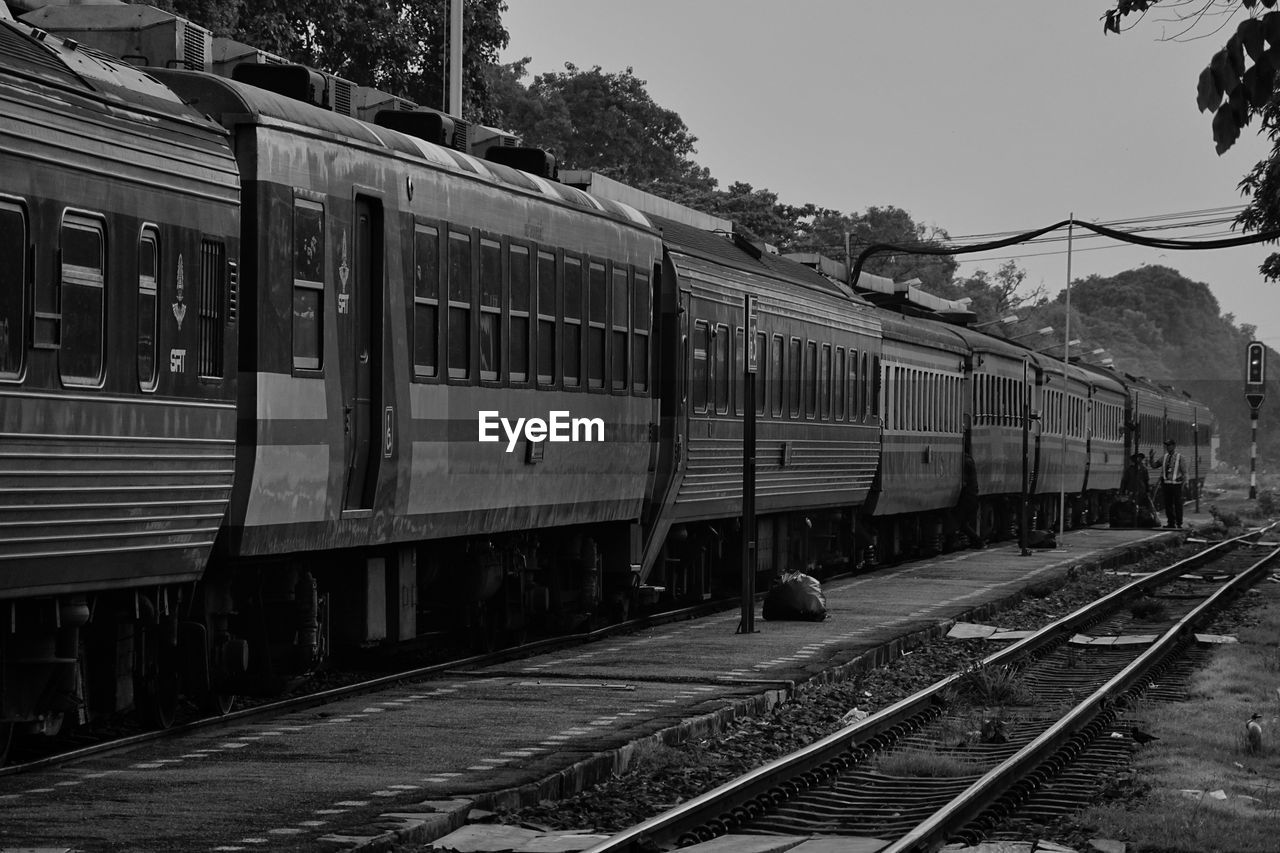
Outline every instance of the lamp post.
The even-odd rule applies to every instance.
[[[1079,346],[1082,342],[1080,339],[1074,339],[1067,342],[1064,346],[1064,362],[1066,358],[1065,352],[1071,348]],[[1034,350],[1037,354],[1047,354],[1051,348],[1047,347],[1043,349]]]
[[[1046,326],[1034,331],[1012,336],[1011,336],[1006,340],[1015,341],[1025,338],[1035,336],[1046,336],[1052,334],[1054,331],[1054,327],[1050,326]]]
[[[1010,325],[1019,321],[1020,318],[1015,314],[1011,314],[1003,317],[975,324],[971,328],[976,329],[980,329],[999,324],[1002,325]]]

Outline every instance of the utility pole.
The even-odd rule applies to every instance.
[[[463,60],[463,0],[451,0],[450,15],[450,65],[448,74],[449,82],[449,107],[447,111],[450,115],[461,118],[463,110],[462,96]]]

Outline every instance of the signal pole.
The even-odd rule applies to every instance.
[[[1249,499],[1257,499],[1256,465],[1257,461],[1257,436],[1259,413],[1259,408],[1265,397],[1265,361],[1266,349],[1263,343],[1256,341],[1249,343],[1247,347],[1245,396],[1251,410],[1251,435],[1250,484]]]
[[[742,519],[741,549],[742,553],[741,594],[741,613],[738,633],[754,634],[754,602],[757,556],[757,537],[755,513],[756,429],[755,376],[758,370],[757,330],[758,326],[756,297],[748,294],[744,298],[744,342],[745,352],[743,376],[743,448]]]

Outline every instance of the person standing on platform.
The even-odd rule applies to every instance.
[[[976,522],[980,503],[976,462],[970,452],[966,449],[962,457],[961,488],[956,510],[958,530],[967,538],[970,547],[981,550],[985,548],[985,543],[977,528]]]
[[[1164,443],[1165,451],[1164,456],[1159,460],[1152,459],[1152,467],[1159,469],[1161,473],[1160,482],[1167,522],[1165,528],[1181,528],[1183,524],[1183,487],[1186,481],[1186,465],[1184,457],[1176,450],[1176,441],[1172,438],[1167,438]]]

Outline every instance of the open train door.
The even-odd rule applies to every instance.
[[[383,446],[381,408],[383,289],[383,220],[381,204],[372,197],[356,195],[352,225],[351,262],[348,268],[345,248],[340,250],[338,307],[343,403],[346,474],[344,510],[372,509],[379,463]]]
[[[687,378],[686,349],[688,345],[689,291],[680,289],[678,276],[670,258],[665,257],[661,272],[654,270],[654,312],[657,334],[657,392],[659,399],[659,422],[657,440],[657,454],[643,521],[645,542],[642,558],[641,583],[645,582],[660,554],[670,528],[671,504],[675,497],[687,432]]]

